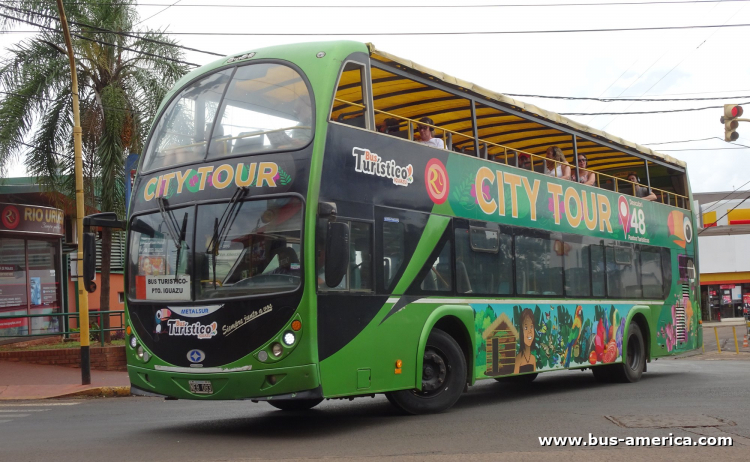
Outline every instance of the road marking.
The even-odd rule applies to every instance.
[[[0,409],[0,413],[8,413],[27,412],[42,412],[50,410],[48,409],[34,409],[14,410],[8,410]]]
[[[27,417],[32,414],[22,414],[18,413],[20,414],[6,414],[1,417],[5,417],[18,418],[21,417]]]
[[[42,403],[32,404],[28,403],[20,404],[0,404],[0,407],[35,407],[58,406],[68,406],[81,404],[78,402],[64,402],[62,403]]]

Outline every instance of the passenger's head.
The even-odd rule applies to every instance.
[[[577,163],[579,168],[586,168],[587,166],[587,160],[586,156],[582,154],[578,154],[577,157]]]
[[[546,156],[548,159],[557,161],[563,163],[567,163],[567,161],[563,154],[562,150],[557,146],[552,146],[548,148],[547,147]]]
[[[420,124],[416,127],[422,139],[423,140],[427,140],[431,139],[434,135],[434,128],[431,126],[435,124],[431,118],[427,117],[422,117],[424,118],[419,119]]]
[[[531,167],[531,159],[529,155],[524,153],[519,153],[518,156],[519,161],[518,166],[525,169],[530,169]]]
[[[630,181],[634,183],[640,183],[640,179],[635,172],[630,172],[627,177],[628,181]]]

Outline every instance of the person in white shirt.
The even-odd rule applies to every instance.
[[[441,149],[444,149],[445,147],[443,140],[439,138],[434,138],[434,128],[431,126],[435,124],[432,119],[428,117],[424,117],[419,120],[420,124],[417,128],[420,135],[420,143],[433,147]]]
[[[546,154],[547,161],[545,161],[544,168],[544,174],[552,176],[557,178],[571,180],[571,170],[560,148],[556,146],[552,146],[547,149]]]

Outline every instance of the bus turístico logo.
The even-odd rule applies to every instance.
[[[449,189],[449,178],[446,167],[444,165],[440,160],[433,158],[427,164],[425,171],[425,185],[430,199],[436,204],[443,204],[448,197]]]
[[[385,160],[377,154],[373,153],[367,149],[354,147],[352,154],[356,158],[355,165],[355,172],[362,173],[392,179],[393,184],[401,186],[407,186],[413,182],[413,166],[410,164],[404,167],[397,165],[395,160]]]

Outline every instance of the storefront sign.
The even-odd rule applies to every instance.
[[[720,285],[720,289],[733,289],[735,288],[735,284],[727,284],[723,285]]]
[[[731,295],[723,295],[722,298],[722,304],[731,304]]]
[[[750,305],[750,294],[743,294],[743,303],[746,305]]]
[[[0,231],[9,231],[58,235],[64,235],[63,223],[64,215],[62,210],[51,208],[34,206],[0,203]]]

